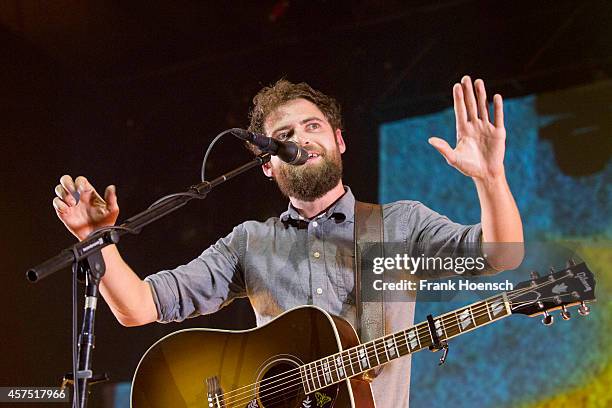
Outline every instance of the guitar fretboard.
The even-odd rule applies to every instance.
[[[457,309],[434,318],[435,335],[433,335],[427,322],[423,322],[402,331],[379,338],[304,365],[300,366],[300,374],[303,387],[306,394],[314,392],[330,385],[361,374],[371,369],[412,353],[416,352],[434,345],[434,336],[440,341],[444,341],[510,315],[511,311],[506,293],[502,293],[482,301]]]

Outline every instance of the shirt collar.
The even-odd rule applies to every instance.
[[[355,198],[349,187],[345,185],[345,193],[324,212],[314,218],[314,219],[323,218],[327,219],[332,218],[338,223],[346,221],[354,222],[354,214]],[[309,220],[299,214],[296,208],[290,203],[287,210],[280,215],[280,220],[285,223],[292,221],[304,221],[308,222]]]

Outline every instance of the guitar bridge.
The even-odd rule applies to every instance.
[[[207,400],[209,408],[225,408],[226,406],[223,397],[223,391],[220,385],[219,380],[217,376],[213,376],[206,379],[207,389]]]

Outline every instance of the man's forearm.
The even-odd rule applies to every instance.
[[[121,257],[117,248],[115,245],[111,245],[101,250],[106,264],[106,272],[100,283],[100,292],[118,321],[125,326],[134,326],[143,325],[157,320],[157,312],[149,284],[139,278]]]
[[[488,180],[475,180],[476,186],[481,207],[481,213],[482,239],[483,243],[497,245],[487,245],[489,261],[497,270],[514,269],[519,265],[523,258],[523,232],[522,223],[518,209],[504,174],[496,179]]]

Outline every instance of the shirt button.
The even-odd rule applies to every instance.
[[[312,226],[316,228],[317,226],[318,228],[318,223],[315,221],[313,221],[312,224]]]
[[[317,294],[321,295],[323,292],[322,288],[317,288],[316,291]]]
[[[314,258],[318,258],[316,259],[320,258],[320,253],[317,251],[313,253]]]

